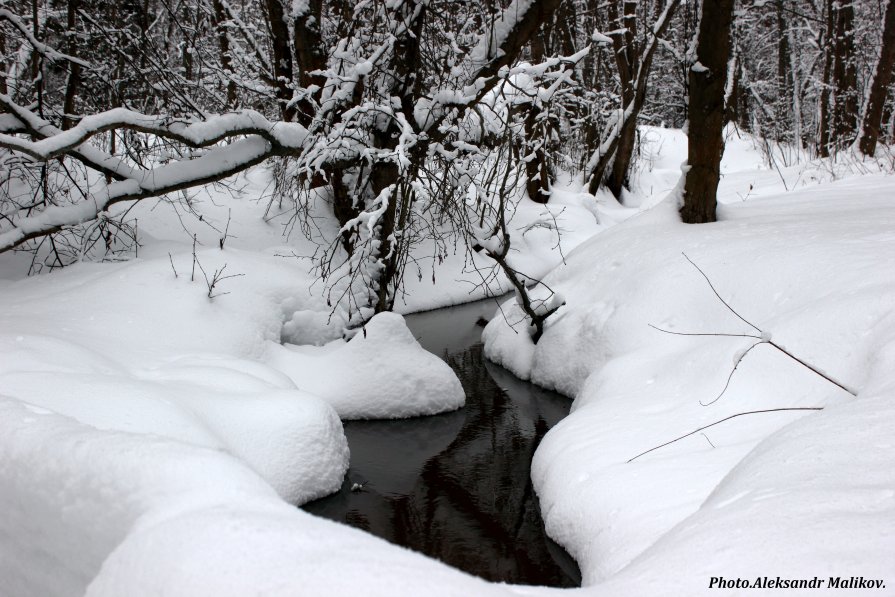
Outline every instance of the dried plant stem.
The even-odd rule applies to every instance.
[[[781,408],[766,409],[742,412],[734,414],[704,426],[698,428],[690,432],[640,453],[625,462],[629,463],[644,455],[696,434],[701,432],[709,428],[737,417],[754,414],[790,411],[818,411],[823,410],[823,407],[785,407]]]

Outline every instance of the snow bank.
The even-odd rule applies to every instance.
[[[5,595],[80,595],[108,555],[128,534],[135,523],[148,524],[163,506],[174,512],[206,508],[221,503],[255,500],[279,503],[275,493],[251,471],[223,453],[157,437],[99,430],[8,397],[0,397],[0,509],[0,575],[3,579]]]
[[[895,293],[893,177],[867,176],[830,183],[837,170],[763,170],[747,140],[734,141],[724,156],[721,223],[689,228],[677,223],[673,205],[660,203],[679,179],[683,134],[653,129],[635,191],[623,203],[656,208],[642,214],[603,195],[594,200],[569,183],[556,192],[548,207],[522,202],[513,221],[514,265],[534,278],[556,266],[546,281],[566,298],[537,347],[498,317],[484,330],[487,353],[525,377],[577,396],[573,413],[546,436],[536,454],[532,473],[549,530],[582,564],[587,595],[703,595],[711,576],[857,576],[886,578],[891,595],[895,533],[893,414],[895,335],[891,298]],[[556,591],[489,584],[360,532],[307,515],[283,501],[302,502],[337,488],[349,457],[338,417],[407,416],[458,408],[464,396],[448,367],[421,349],[397,315],[380,315],[350,342],[335,341],[325,301],[308,291],[314,281],[304,262],[277,256],[302,254],[302,241],[282,238],[291,214],[249,201],[207,200],[201,194],[191,203],[196,213],[151,213],[151,203],[140,205],[141,259],[122,264],[81,264],[55,274],[24,280],[0,270],[0,572],[4,595],[351,595],[547,595]],[[722,297],[791,351],[861,391],[855,399],[764,345],[744,359],[723,398],[711,404],[749,340],[665,335],[647,324],[674,331],[752,331],[722,306],[680,252],[684,251],[709,275]],[[474,265],[459,251],[432,272],[421,268],[406,309],[441,306],[484,294]],[[627,463],[637,453],[738,412],[780,407],[825,406],[820,413],[780,412],[739,417]],[[223,281],[213,300],[200,273],[191,281],[193,239],[180,228],[199,226],[199,214],[210,227],[200,228],[198,257],[205,271],[243,274]],[[267,178],[258,169],[249,173],[246,192],[260,197]],[[226,251],[215,248],[232,210]],[[824,185],[783,195],[783,186]],[[20,263],[6,254],[2,268]],[[509,322],[521,319],[508,304]],[[414,263],[426,263],[425,246]]]
[[[465,403],[465,395],[459,380],[447,364],[421,347],[405,324],[402,316],[392,313],[380,313],[372,318],[369,323],[348,342],[337,341],[321,348],[271,345],[268,362],[291,377],[302,390],[320,396],[332,405],[343,419],[374,418],[399,418],[440,413],[460,408]]]
[[[124,263],[79,264],[50,275],[6,280],[0,286],[0,572],[4,596],[81,595],[89,587],[94,595],[224,595],[328,593],[324,580],[367,592],[364,577],[341,578],[344,554],[358,552],[353,565],[377,570],[396,586],[409,566],[421,571],[415,586],[421,590],[427,578],[456,577],[452,584],[483,584],[422,557],[399,550],[359,532],[307,516],[293,507],[339,489],[350,457],[339,416],[329,401],[359,417],[406,416],[458,408],[465,398],[453,371],[418,345],[398,315],[379,315],[355,340],[305,352],[283,349],[281,339],[317,343],[339,335],[338,323],[328,327],[329,309],[322,298],[308,292],[314,281],[304,262],[280,258],[279,234],[249,217],[245,206],[229,230],[234,237],[225,250],[198,248],[195,265],[191,239],[184,243],[172,226],[147,217],[140,259]],[[225,268],[228,275],[210,294],[206,278]],[[217,247],[217,239],[207,229],[198,242]],[[341,390],[333,393],[326,380],[338,375]],[[331,350],[325,359],[309,353]]]
[[[478,595],[506,595],[506,591],[414,553],[390,545],[370,535],[304,513],[284,503],[254,472],[222,452],[154,436],[100,430],[39,408],[0,395],[0,576],[3,580],[3,594],[12,597],[82,595],[99,596],[188,595],[192,597],[270,595],[380,595],[409,594],[456,595],[458,591]]]
[[[895,551],[894,445],[890,439],[894,383],[892,297],[895,293],[895,204],[895,177],[870,175],[761,199],[740,200],[734,195],[742,177],[722,184],[721,222],[691,227],[676,222],[675,206],[664,202],[583,244],[545,280],[568,301],[550,320],[537,346],[507,323],[520,320],[511,301],[503,306],[509,317],[496,316],[485,330],[486,355],[523,376],[576,397],[572,414],[549,432],[535,456],[532,473],[549,533],[581,563],[585,584],[613,595],[690,595],[705,592],[710,576],[892,576],[891,554]],[[856,399],[765,344],[757,347],[742,361],[723,397],[705,407],[719,395],[739,355],[757,339],[670,335],[649,326],[674,331],[760,335],[726,309],[682,252],[700,266],[724,299],[788,350],[860,392]],[[826,407],[822,413],[776,412],[738,417],[627,463],[635,455],[700,427],[745,411],[779,407]]]
[[[262,354],[266,345],[278,339],[288,291],[301,295],[278,280],[289,280],[290,270],[246,252],[200,252],[204,267],[223,268],[224,262],[247,275],[230,280],[233,292],[209,301],[205,284],[174,275],[161,258],[118,264],[78,265],[61,272],[8,284],[0,293],[3,310],[0,319],[0,393],[64,414],[97,429],[156,435],[199,446],[225,450],[254,469],[289,502],[300,503],[337,490],[349,462],[347,445],[337,414],[320,399],[297,390],[290,378],[251,357]],[[187,273],[192,255],[172,257],[175,268]]]

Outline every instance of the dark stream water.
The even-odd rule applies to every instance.
[[[371,532],[389,541],[424,553],[487,580],[521,584],[572,587],[581,585],[578,566],[565,551],[546,536],[529,472],[532,454],[545,433],[569,412],[570,399],[520,380],[484,358],[477,319],[494,315],[496,304],[491,300],[407,316],[407,323],[424,348],[444,358],[459,376],[467,396],[466,406],[459,411],[436,416],[394,421],[347,421],[344,427],[351,451],[351,464],[340,492],[304,506],[306,511]],[[363,484],[363,489],[352,491],[354,484]]]

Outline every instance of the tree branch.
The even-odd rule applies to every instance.
[[[719,420],[707,425],[700,427],[695,430],[680,436],[674,439],[649,449],[627,460],[626,463],[629,463],[644,455],[703,431],[709,428],[737,417],[754,414],[789,411],[818,411],[823,410],[823,407],[787,407],[781,408],[767,409],[743,412],[732,415]]]

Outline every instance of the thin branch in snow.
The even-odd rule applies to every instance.
[[[232,210],[228,208],[228,218],[223,235],[219,240],[219,246],[221,250],[223,250],[227,239],[229,235],[228,234],[230,222],[231,222]]]
[[[197,260],[200,270],[203,274],[208,289],[207,296],[209,300],[228,294],[230,292],[223,292],[215,294],[215,290],[220,282],[229,279],[243,276],[246,275],[242,273],[226,275],[223,275],[228,264],[224,264],[220,269],[215,270],[210,279],[199,261]]]
[[[763,330],[744,318],[723,299],[703,270],[692,261],[686,254],[682,253],[684,257],[704,278],[718,300],[732,313],[742,321],[757,331],[760,335],[747,334],[695,332],[678,332],[657,327],[652,324],[648,324],[651,328],[664,333],[685,336],[707,336],[752,338],[758,340],[738,356],[722,390],[714,399],[708,402],[699,401],[702,406],[708,406],[718,401],[726,392],[729,387],[733,375],[744,358],[756,347],[763,344],[767,344],[804,367],[853,396],[857,396],[857,391],[832,377],[811,364],[796,356],[780,345],[774,342],[770,333]]]
[[[683,251],[682,254],[687,261],[702,275],[715,295],[724,306],[739,319],[760,333],[764,333],[759,328],[744,318],[723,299],[715,288],[711,281],[702,269],[691,260]]]
[[[732,337],[743,337],[761,339],[761,336],[750,334],[721,333],[705,332],[678,332],[661,328],[652,324],[648,324],[648,326],[661,332],[669,334],[685,336],[709,336]]]
[[[730,373],[722,390],[714,399],[706,403],[700,401],[701,406],[708,406],[719,400],[727,390],[734,374],[740,364],[747,354],[757,346],[764,343],[762,340],[758,342],[754,343],[751,346],[738,356],[733,368]]]
[[[191,281],[192,283],[195,279],[195,270],[196,264],[198,260],[196,252],[197,237],[196,234],[193,234],[192,255],[193,260],[192,264]]]
[[[625,462],[629,463],[644,455],[696,434],[701,432],[709,428],[737,417],[754,414],[789,411],[819,411],[824,409],[824,407],[785,407],[781,408],[766,409],[742,412],[729,416],[704,426],[700,427],[695,430],[690,432],[640,453]]]

